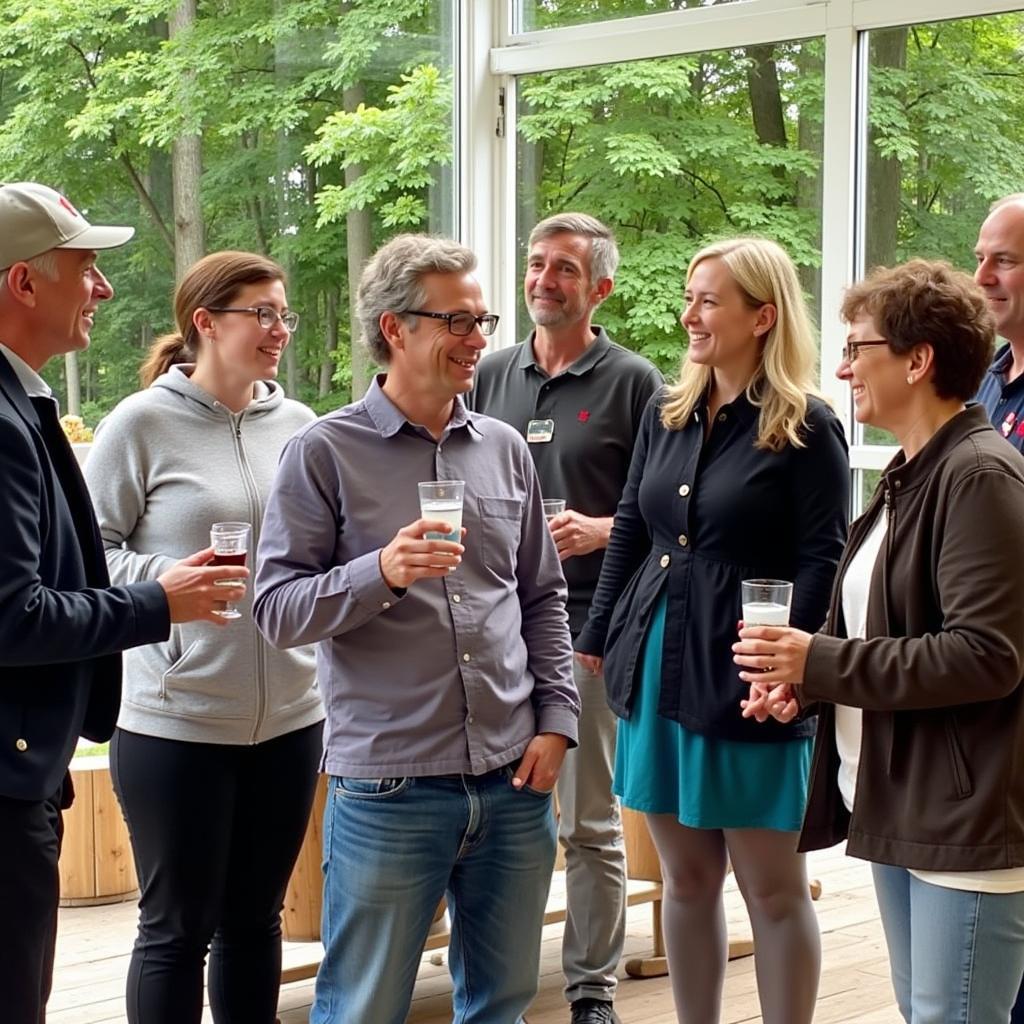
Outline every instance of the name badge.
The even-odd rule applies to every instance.
[[[546,443],[552,440],[554,429],[554,419],[535,419],[528,422],[526,439],[528,443]]]

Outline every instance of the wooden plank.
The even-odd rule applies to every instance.
[[[137,894],[138,883],[128,829],[119,804],[115,795],[109,769],[91,771],[93,782],[93,815],[95,835],[95,891],[98,898],[112,897],[131,898]]]
[[[92,900],[96,897],[95,860],[95,842],[93,786],[93,772],[89,772],[74,776],[75,796],[73,806],[64,813],[64,833],[59,864],[61,904],[70,907],[83,900]]]

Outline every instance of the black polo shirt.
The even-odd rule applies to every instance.
[[[1007,384],[1007,375],[1012,364],[1013,352],[1008,344],[997,354],[982,382],[975,399],[983,405],[994,428],[1018,450],[1024,452],[1024,373]]]
[[[529,421],[551,421],[551,440],[529,443],[544,497],[566,499],[567,507],[592,517],[614,516],[627,476],[635,438],[646,403],[664,382],[660,373],[649,361],[611,341],[602,328],[594,327],[595,338],[582,355],[563,372],[552,378],[534,360],[533,333],[522,344],[490,354],[478,365],[474,387],[466,402],[471,409],[507,422],[528,438]],[[599,550],[587,555],[568,559],[562,564],[569,587],[568,611],[571,631],[575,637],[586,621],[590,603],[600,573],[604,552]]]

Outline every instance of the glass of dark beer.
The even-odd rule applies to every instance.
[[[239,522],[222,522],[212,524],[210,535],[214,556],[210,564],[215,565],[227,565],[244,567],[246,564],[251,534],[251,524]],[[233,603],[225,602],[225,609],[217,613],[225,619],[238,619],[241,615]],[[243,584],[244,580],[223,579],[217,581],[217,585],[232,586]]]

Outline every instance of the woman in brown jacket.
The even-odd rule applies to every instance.
[[[1024,967],[1024,693],[1024,459],[997,435],[980,405],[967,406],[992,358],[995,325],[984,298],[968,277],[945,264],[916,260],[895,269],[877,271],[846,294],[842,313],[850,328],[838,376],[851,384],[858,421],[892,431],[901,445],[864,515],[854,524],[839,570],[825,629],[815,636],[790,628],[742,628],[734,656],[752,690],[743,714],[789,721],[803,706],[815,704],[820,718],[800,849],[823,848],[847,838],[847,852],[871,861],[899,1010],[912,1024],[991,1024],[1008,1020]]]

